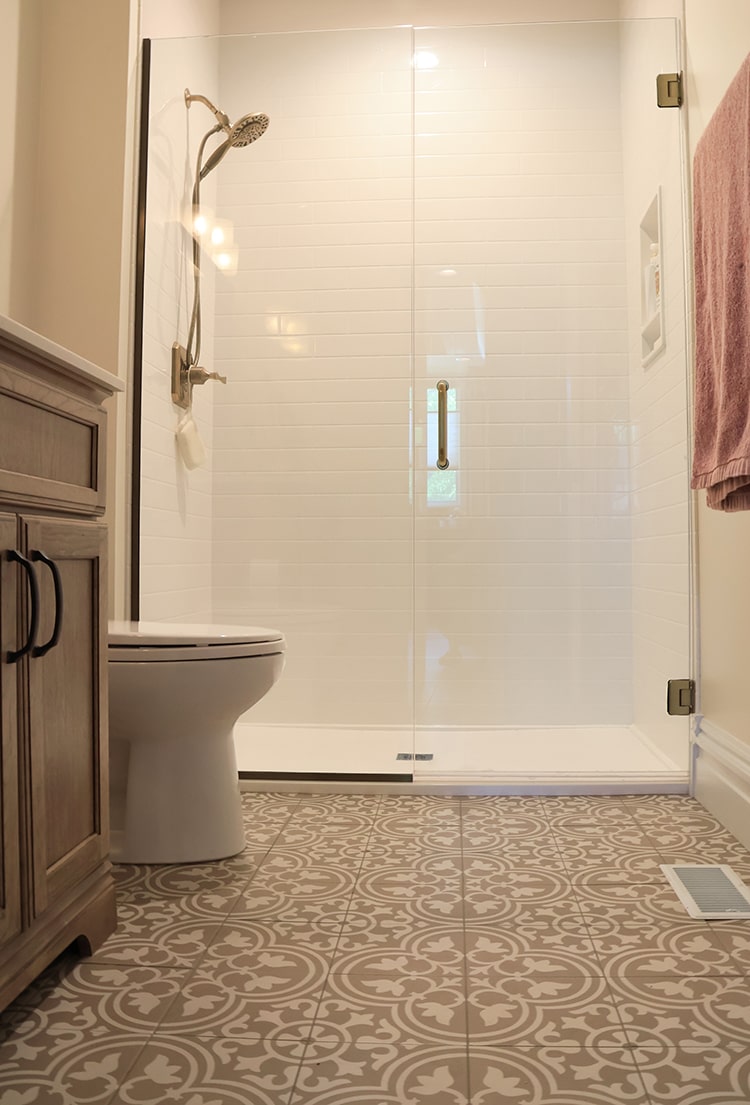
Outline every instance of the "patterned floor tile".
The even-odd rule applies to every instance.
[[[493,871],[485,861],[468,860],[464,883],[465,916],[467,924],[508,924],[516,920],[533,919],[538,915],[540,921],[544,920],[543,910],[549,920],[553,916],[567,916],[580,913],[575,893],[566,872],[532,870]]]
[[[333,973],[370,973],[416,977],[435,974],[440,978],[463,981],[465,970],[465,935],[462,927],[409,925],[403,933],[389,941],[373,942],[369,933],[345,932],[339,937],[331,968]]]
[[[496,833],[509,842],[515,840],[526,841],[540,837],[545,838],[551,837],[553,831],[541,809],[535,814],[505,809],[496,813],[485,807],[482,811],[464,811],[462,815],[462,831],[465,836],[469,836],[475,832],[489,832]]]
[[[369,898],[354,896],[341,924],[342,940],[347,937],[352,944],[357,939],[361,946],[383,949],[408,939],[416,932],[422,929],[443,928],[446,924],[454,926],[461,923],[461,919],[453,916],[456,911],[453,900],[405,904],[396,902],[375,902]]]
[[[591,939],[584,931],[566,932],[547,926],[530,924],[481,928],[468,927],[465,936],[467,965],[469,971],[482,970],[487,981],[502,978],[523,978],[536,977],[543,979],[557,976],[586,977],[602,974],[602,970]]]
[[[423,817],[439,817],[449,814],[458,815],[465,799],[456,796],[403,794],[384,794],[380,797],[379,810],[380,815],[404,810],[411,815]]]
[[[527,841],[517,838],[505,838],[501,829],[481,831],[473,829],[469,832],[464,832],[462,840],[462,852],[466,860],[474,856],[481,857],[491,856],[499,866],[509,869],[527,867],[540,867],[546,870],[565,872],[566,868],[560,852],[554,839],[551,835],[535,837]]]
[[[421,840],[411,841],[380,836],[376,833],[370,838],[363,856],[369,869],[378,865],[410,867],[424,860],[446,857],[454,861],[458,869],[462,867],[463,859],[462,841],[459,832],[452,832],[433,836],[428,844]]]
[[[241,962],[238,967],[232,959],[215,960],[205,969],[199,968],[187,978],[161,1019],[159,1030],[163,1034],[186,1037],[203,1036],[218,1036],[237,1039],[288,1038],[305,1041],[309,1036],[323,986],[323,977],[315,984],[317,961],[311,956],[306,971],[298,956],[282,955],[280,963],[275,956],[268,957],[251,973]]]
[[[339,807],[319,802],[306,802],[301,804],[286,826],[289,829],[301,828],[314,829],[328,839],[351,840],[358,836],[369,835],[377,815],[377,806],[365,807],[359,804],[346,807]]]
[[[494,819],[508,816],[525,815],[546,819],[545,797],[530,795],[516,795],[500,796],[487,795],[483,796],[467,796],[461,799],[462,816],[488,817]]]
[[[285,830],[259,867],[268,868],[268,864],[277,864],[285,857],[297,865],[310,864],[316,867],[331,866],[357,872],[366,854],[367,840],[364,836],[353,842],[326,839],[315,833],[308,834],[304,831]]]
[[[474,898],[468,893],[465,898],[465,924],[467,929],[477,927],[538,924],[558,928],[564,932],[586,930],[585,920],[577,899],[573,893],[562,898],[541,903],[507,897],[488,898],[485,894],[477,894]]]
[[[693,1046],[720,1047],[730,1041],[741,1042],[746,1049],[750,1049],[750,992],[743,978],[717,976],[681,977],[676,975],[654,976],[610,976],[612,991],[630,1043],[635,1046],[684,1048]]]
[[[347,974],[330,973],[316,1017],[311,1042],[324,1043],[334,1040],[348,1040],[370,1046],[379,1043],[402,1043],[411,1046],[441,1043],[466,1045],[466,1005],[464,979],[441,978],[440,968],[435,968],[430,973],[412,977],[403,973],[381,974],[370,972]]]
[[[570,879],[564,872],[552,871],[544,867],[525,865],[513,868],[509,867],[505,858],[483,854],[466,856],[464,867],[464,879],[467,890],[478,891],[485,889],[489,893],[517,899],[541,903],[557,901],[572,896],[574,892]]]
[[[92,1042],[113,1034],[130,1033],[142,1036],[154,1031],[188,976],[186,971],[136,966],[123,967],[105,964],[92,964],[91,960],[83,960],[65,972],[54,985],[44,984],[24,993],[4,1016],[12,1018],[13,1040],[23,1039],[25,1049],[43,1047],[50,1059],[86,1041]],[[11,1043],[10,1034],[4,1042]]]
[[[118,902],[118,927],[91,958],[88,962],[130,965],[139,964],[157,967],[191,968],[198,962],[229,911],[211,919],[185,916],[178,902],[167,899],[145,900],[141,902],[128,901]],[[240,896],[235,896],[231,904],[236,904]]]
[[[750,889],[750,853],[739,844],[732,846],[721,846],[709,845],[705,847],[697,843],[694,847],[675,851],[666,849],[660,851],[661,863],[673,865],[686,864],[727,865],[731,867],[735,875]]]
[[[614,1007],[607,982],[603,977],[565,976],[517,978],[501,978],[497,972],[471,968],[468,975],[468,1019],[469,1035],[472,1043],[499,1046],[516,1046],[520,1045],[598,1047],[604,1046],[623,1047],[627,1042]]]
[[[556,829],[589,833],[593,831],[594,826],[616,828],[620,825],[627,827],[632,825],[632,815],[628,806],[617,798],[609,796],[583,795],[568,795],[564,796],[547,796],[542,799],[544,812],[551,826]]]
[[[590,886],[594,894],[604,892],[605,896],[608,887],[638,886],[648,884],[665,886],[666,879],[661,868],[662,860],[658,854],[629,854],[609,864],[573,865],[569,873],[572,885],[576,892],[584,894]]]
[[[258,852],[251,855],[242,852],[247,864],[242,868],[227,861],[198,864],[140,865],[115,865],[114,869],[118,898],[122,900],[150,898],[166,898],[178,900],[185,909],[194,912],[205,902],[211,910],[222,909],[222,903],[243,888],[266,853]]]
[[[578,900],[585,918],[593,934],[608,931],[620,924],[629,929],[634,925],[640,924],[647,928],[652,925],[686,924],[691,920],[684,906],[670,886],[656,883],[626,884],[616,887],[599,884],[591,885],[578,892]],[[695,921],[697,925],[706,923]]]
[[[627,1105],[747,1105],[750,1100],[750,923],[692,921],[659,870],[662,862],[729,863],[750,885],[750,854],[696,802],[683,796],[478,797],[244,794],[243,814],[250,844],[242,854],[217,864],[117,867],[120,927],[92,960],[64,956],[0,1016],[0,1102],[4,1105],[288,1105],[469,1105]]]
[[[626,929],[619,925],[604,936],[593,935],[593,944],[606,975],[678,975],[697,976],[710,974],[739,976],[743,974],[742,966],[718,934],[704,924],[691,922],[683,925],[657,926],[648,932],[641,926],[635,925]]]
[[[12,1041],[0,1046],[0,1101],[5,1105],[104,1105],[118,1098],[119,1088],[146,1045],[149,1036],[130,1033],[109,1033],[93,1039],[65,1040],[62,1048],[60,1038],[41,1034],[31,1040],[20,1034]]]
[[[274,918],[279,920],[319,922],[327,919],[337,921],[345,912],[355,888],[357,873],[356,869],[348,870],[335,864],[314,863],[301,852],[286,852],[272,853],[237,899],[232,909],[232,915],[252,919]]]
[[[745,1105],[750,1099],[750,1052],[744,1044],[737,1042],[727,1042],[721,1047],[692,1048],[688,1046],[680,1050],[668,1048],[637,1048],[633,1053],[652,1105]]]
[[[221,928],[200,964],[200,971],[219,979],[229,976],[233,979],[241,975],[243,979],[243,992],[249,995],[267,996],[274,995],[283,1000],[293,997],[314,995],[320,991],[332,962],[339,938],[338,932],[300,922],[253,922],[232,918]]]
[[[439,854],[416,857],[410,866],[399,863],[387,864],[379,858],[366,857],[357,879],[352,905],[368,901],[375,905],[398,905],[411,912],[417,920],[433,922],[450,918],[460,920],[463,914],[461,871],[460,861],[454,857]]]
[[[433,809],[406,808],[394,809],[384,806],[379,811],[373,826],[375,832],[382,838],[391,838],[395,840],[423,840],[429,842],[432,834],[461,831],[461,808],[454,806],[441,807]]]
[[[167,1101],[182,1105],[287,1105],[299,1068],[304,1046],[299,1041],[282,1039],[238,1040],[161,1035],[151,1039],[118,1092],[115,1105],[163,1105]]]
[[[709,927],[716,938],[731,956],[741,973],[745,975],[750,975],[750,923],[746,920],[737,922],[727,921],[718,921],[710,923]]]
[[[398,1040],[371,1046],[338,1039],[327,1044],[316,1043],[308,1047],[291,1100],[292,1105],[408,1105],[469,1105],[466,1048],[443,1044],[438,1047],[411,1046]]]
[[[499,1105],[516,1101],[520,1105],[651,1105],[630,1052],[624,1049],[610,1048],[507,1047],[493,1048],[469,1046],[469,1080],[472,1105]]]

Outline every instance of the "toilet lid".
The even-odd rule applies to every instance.
[[[110,646],[140,648],[168,648],[197,646],[202,647],[270,643],[283,641],[283,634],[276,630],[264,627],[233,626],[210,624],[191,624],[121,621],[110,621],[108,638]]]

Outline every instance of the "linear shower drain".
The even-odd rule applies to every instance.
[[[750,918],[750,891],[728,865],[675,864],[671,865],[661,865],[661,869],[690,916],[694,918],[708,919]]]

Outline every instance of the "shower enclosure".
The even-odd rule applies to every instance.
[[[286,633],[289,657],[283,678],[237,729],[238,765],[251,776],[343,776],[502,787],[681,789],[687,782],[689,717],[666,714],[666,683],[691,676],[683,155],[680,112],[656,106],[656,75],[680,72],[678,27],[670,19],[465,27],[405,28],[153,41],[150,49],[144,285],[139,617],[270,626]],[[224,159],[203,189],[210,220],[201,240],[204,306],[203,364],[229,381],[196,390],[195,415],[209,455],[206,467],[186,473],[175,454],[169,380],[171,345],[184,340],[191,278],[190,178],[199,134],[183,103],[184,87],[199,88],[231,116],[262,109],[272,120],[262,142]]]

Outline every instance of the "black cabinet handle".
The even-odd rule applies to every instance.
[[[62,581],[59,569],[55,562],[39,550],[32,550],[30,555],[32,560],[41,562],[47,566],[52,574],[55,597],[55,619],[52,634],[47,642],[41,645],[33,646],[31,652],[32,657],[40,657],[44,655],[58,644],[62,628],[63,618],[63,594]]]
[[[32,563],[16,550],[8,550],[7,555],[8,560],[18,563],[23,568],[27,575],[31,599],[29,632],[26,643],[19,650],[9,650],[7,656],[7,663],[12,664],[17,662],[33,648],[38,629],[39,613],[39,591],[37,579]]]

